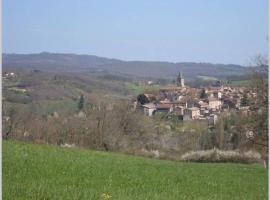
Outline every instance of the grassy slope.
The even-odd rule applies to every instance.
[[[161,88],[160,87],[159,85],[137,85],[130,82],[126,82],[126,87],[128,91],[132,91],[134,93],[132,94],[138,95],[146,92],[153,91],[157,91]]]
[[[231,81],[230,85],[233,86],[249,86],[252,82],[252,80],[234,80],[232,81]]]
[[[38,106],[35,107],[35,113],[47,115],[55,111],[61,114],[73,114],[77,111],[78,97],[82,94],[84,94],[85,100],[85,104],[89,103],[94,104],[101,101],[100,99],[110,101],[122,99],[128,99],[127,94],[133,94],[133,90],[128,91],[124,84],[126,82],[119,80],[108,80],[88,75],[83,75],[79,74],[73,75],[63,73],[63,74],[40,72],[36,73],[25,70],[16,71],[17,77],[3,80],[3,96],[5,99],[4,103],[6,107],[16,106],[18,108],[24,107],[33,110],[31,102]]]
[[[43,145],[36,145],[19,142],[9,141],[3,141],[3,199],[102,199],[102,193],[108,193],[112,196],[111,199],[123,200],[134,199],[167,199],[237,199],[267,199],[267,170],[257,165],[223,164],[206,164],[186,163],[155,160],[118,154],[76,149],[67,149]]]

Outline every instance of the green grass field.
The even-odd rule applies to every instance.
[[[3,141],[3,199],[7,200],[24,199],[68,199],[72,200],[81,199],[103,199],[126,200],[132,199],[151,200],[171,200],[188,199],[211,200],[215,199],[260,200],[267,199],[268,182],[267,179],[267,170],[260,166],[256,165],[226,164],[209,164],[187,163],[157,160],[125,155],[78,149],[69,149],[45,145],[29,144],[10,140],[8,141]]]
[[[235,80],[231,81],[230,85],[233,86],[247,86],[251,85],[252,81],[253,80]]]
[[[137,85],[133,83],[129,82],[126,82],[126,86],[127,90],[131,91],[132,93],[136,95],[151,91],[159,91],[160,87],[159,85]]]

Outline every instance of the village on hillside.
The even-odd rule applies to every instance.
[[[223,115],[229,114],[229,111],[234,110],[248,116],[250,110],[248,103],[249,99],[256,97],[257,94],[245,87],[234,87],[223,85],[221,81],[217,81],[217,85],[204,88],[193,88],[185,85],[185,81],[182,73],[179,73],[176,80],[176,85],[169,85],[166,87],[160,88],[159,92],[148,93],[140,94],[134,104],[134,110],[142,110],[146,116],[152,116],[158,113],[163,113],[176,116],[181,120],[207,120],[210,125],[214,125],[220,116]]]

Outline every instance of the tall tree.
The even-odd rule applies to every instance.
[[[225,140],[224,142],[225,135],[224,137],[224,122],[222,116],[217,123],[216,126],[216,143],[218,148],[221,149],[223,148],[224,144]]]
[[[83,110],[84,106],[84,98],[83,94],[81,94],[78,105],[78,109],[81,110]]]
[[[252,133],[252,137],[249,137],[249,141],[254,145],[266,156],[268,155],[268,136],[269,138],[268,129],[268,60],[262,56],[258,56],[255,61],[256,71],[253,72],[251,89],[256,96],[252,100],[252,107],[251,105],[252,114],[247,118],[246,123],[247,130]]]

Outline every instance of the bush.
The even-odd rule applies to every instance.
[[[261,156],[259,153],[252,151],[243,152],[235,151],[224,151],[216,149],[212,149],[212,150],[199,151],[195,151],[189,152],[185,154],[181,157],[183,161],[200,162],[226,162],[245,163],[257,163],[261,162]]]
[[[140,102],[141,105],[143,105],[150,102],[148,98],[143,94],[139,94],[137,97],[137,101]]]
[[[6,101],[9,102],[13,103],[28,104],[32,102],[32,98],[29,96],[24,94],[12,92],[10,92],[6,94]]]

